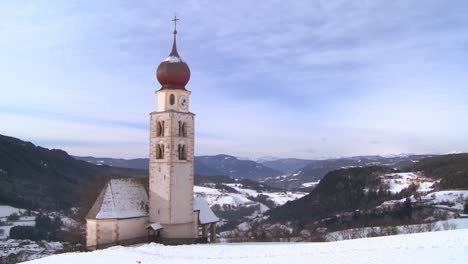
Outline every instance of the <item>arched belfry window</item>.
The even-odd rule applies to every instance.
[[[178,156],[179,160],[185,160],[187,159],[186,152],[186,146],[183,144],[179,144],[178,147]]]
[[[175,95],[173,94],[172,93],[169,97],[169,101],[170,105],[174,105],[175,103]]]
[[[179,126],[179,137],[187,137],[186,123],[181,121],[178,122]]]
[[[164,159],[164,144],[157,144],[156,147],[156,159]]]
[[[159,137],[163,137],[164,135],[164,130],[165,122],[163,121],[158,121],[157,124],[157,136]]]

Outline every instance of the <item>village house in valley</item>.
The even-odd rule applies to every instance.
[[[176,38],[177,32],[175,28],[172,50],[168,58],[163,61],[157,69],[156,75],[161,87],[156,93],[156,111],[150,113],[150,143],[149,186],[135,179],[112,179],[106,184],[86,217],[86,241],[88,250],[119,244],[130,244],[149,241],[154,241],[169,244],[176,244],[215,241],[216,237],[216,224],[219,220],[211,210],[206,201],[199,197],[194,197],[194,114],[189,111],[189,97],[191,92],[185,87],[190,78],[190,71],[188,66],[179,56],[176,45]],[[174,18],[175,24],[178,18]]]

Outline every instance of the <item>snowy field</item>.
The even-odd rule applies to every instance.
[[[412,203],[419,203],[438,208],[458,211],[462,211],[463,209],[465,199],[468,198],[468,190],[447,190],[445,191],[431,192],[427,194],[422,196],[418,199],[414,198],[414,195],[408,197]],[[405,198],[398,200],[389,200],[382,203],[383,204],[377,207],[382,207],[393,206],[398,203],[403,203],[407,199]]]
[[[405,234],[427,232],[427,228],[433,231],[443,231],[459,229],[468,229],[468,218],[461,218],[457,219],[452,219],[443,221],[439,221],[428,224],[400,225],[395,227],[398,234]],[[341,240],[361,238],[370,237],[373,232],[380,232],[386,229],[384,227],[365,227],[361,228],[348,229],[329,233],[325,236],[327,241],[337,241]]]
[[[8,205],[0,205],[0,218],[5,218],[10,215],[14,213],[20,214],[27,210],[23,209],[19,209]]]
[[[264,195],[266,196],[277,205],[282,205],[289,201],[295,200],[300,198],[306,195],[308,193],[300,192],[258,192],[258,191],[246,188],[243,188],[242,184],[225,184],[228,186],[236,190],[239,193],[235,193],[223,191],[214,188],[199,186],[194,186],[194,193],[198,196],[202,197],[212,206],[216,204],[221,206],[226,205],[230,205],[234,206],[245,205],[256,203],[249,199],[249,196],[253,197],[257,197],[259,195]],[[263,211],[269,210],[267,209],[269,208],[263,205]]]
[[[459,210],[463,210],[464,202],[465,199],[468,198],[468,190],[448,190],[446,191],[433,192],[421,198],[429,201],[429,203],[439,208],[443,208]]]
[[[381,237],[322,243],[252,243],[174,246],[164,246],[157,244],[149,244],[133,247],[125,247],[119,246],[103,250],[86,253],[67,253],[27,262],[41,264],[60,263],[77,264],[110,263],[115,264],[126,263],[169,263],[173,264],[188,263],[218,264],[243,263],[325,263],[329,264],[356,263],[388,264],[403,263],[449,263],[464,264],[468,263],[468,229],[394,236]]]
[[[432,191],[433,189],[432,187],[436,181],[428,178],[422,177],[412,172],[406,172],[402,173],[394,173],[388,174],[381,176],[382,180],[382,183],[386,184],[389,188],[389,191],[393,193],[397,193],[401,192],[404,188],[407,188],[413,183],[418,185],[418,192],[422,193],[426,193]]]

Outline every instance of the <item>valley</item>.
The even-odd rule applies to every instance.
[[[468,227],[467,201],[468,189],[466,182],[468,170],[468,154],[455,154],[451,155],[414,155],[390,157],[369,156],[344,158],[329,160],[307,160],[285,159],[262,161],[244,160],[228,155],[204,156],[195,158],[195,177],[194,196],[204,198],[218,217],[222,219],[217,228],[220,239],[225,242],[250,241],[329,241],[443,230],[463,229]],[[2,136],[0,140],[0,181],[6,183],[0,197],[0,237],[3,241],[2,259],[31,259],[69,250],[79,249],[80,240],[84,237],[83,219],[102,187],[110,178],[135,177],[145,182],[147,175],[147,159],[125,160],[121,159],[82,157],[72,157],[60,150],[49,150],[21,140]],[[44,214],[52,220],[58,217],[62,223],[56,237],[60,242],[52,240],[43,244],[23,239],[11,239],[10,232],[16,226],[32,230],[37,228],[37,218]]]

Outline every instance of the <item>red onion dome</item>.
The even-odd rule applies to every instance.
[[[170,53],[168,58],[161,62],[157,69],[156,73],[157,79],[162,86],[161,89],[184,89],[190,78],[190,70],[187,64],[182,60],[177,51],[176,42],[176,37],[177,31],[174,31],[174,39],[171,53]]]

